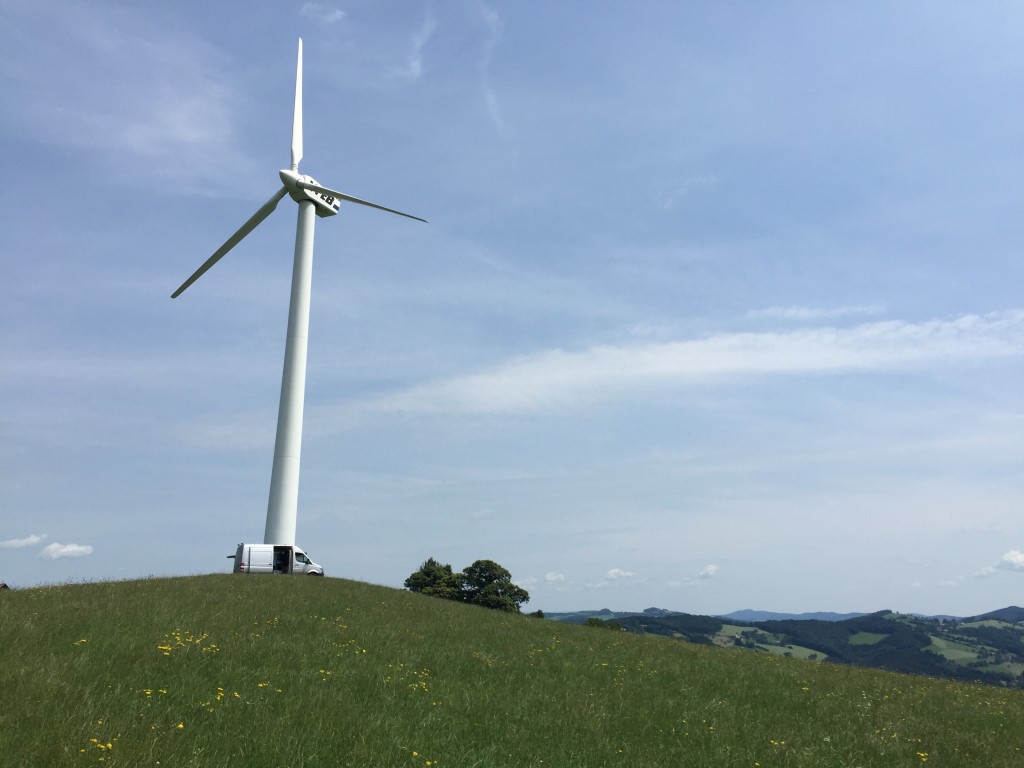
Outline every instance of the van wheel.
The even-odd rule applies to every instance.
[[[312,572],[307,575],[319,576],[323,577],[323,573],[320,573]]]

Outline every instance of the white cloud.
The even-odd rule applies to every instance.
[[[575,584],[566,577],[563,573],[555,571],[549,571],[544,576],[542,580],[543,587],[550,592],[563,593],[571,592],[576,590]],[[597,585],[588,585],[592,587]]]
[[[301,15],[325,26],[336,23],[344,19],[346,15],[344,11],[333,6],[321,3],[307,2],[302,5],[300,12]]]
[[[707,581],[716,577],[720,570],[720,566],[713,564],[709,564],[697,573],[696,577],[687,576],[679,580],[675,580],[667,582],[666,586],[673,589],[688,586],[692,587],[697,585],[702,581]]]
[[[69,557],[81,557],[93,554],[93,547],[90,545],[66,544],[60,544],[55,542],[50,544],[41,551],[38,556],[54,560]]]
[[[602,589],[614,586],[630,585],[639,584],[646,582],[646,578],[635,573],[621,568],[614,568],[606,572],[603,580],[599,582],[586,585],[588,588],[597,589]]]
[[[11,539],[0,542],[0,549],[18,549],[32,546],[46,539],[48,535],[44,534],[40,535],[36,534],[32,534],[27,537],[20,539]]]
[[[709,564],[698,573],[698,578],[707,580],[715,577],[719,570],[719,566],[713,564]]]
[[[635,578],[637,574],[623,569],[616,568],[609,570],[606,574],[606,579],[610,581],[626,580],[630,580]]]
[[[864,324],[851,328],[822,327],[783,332],[727,333],[696,340],[599,346],[578,352],[551,350],[515,358],[491,370],[416,387],[368,403],[369,410],[389,412],[456,412],[487,413],[528,411],[571,405],[655,385],[674,385],[710,378],[852,371],[890,370],[946,362],[1024,354],[1024,309],[923,322],[889,321]]]
[[[1003,555],[999,561],[992,565],[987,566],[974,573],[975,578],[986,578],[995,575],[999,570],[1018,571],[1024,572],[1024,552],[1017,550],[1011,550]]]
[[[1017,550],[1012,550],[1003,555],[996,567],[1005,570],[1024,571],[1024,552]]]

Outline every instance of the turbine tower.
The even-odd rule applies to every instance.
[[[299,203],[287,335],[273,464],[264,539],[265,544],[294,545],[296,528],[310,302],[315,216],[326,217],[338,214],[342,200],[370,207],[420,221],[426,220],[321,186],[315,179],[297,172],[303,153],[302,100],[302,41],[300,37],[298,45],[290,169],[278,171],[283,186],[171,295],[176,298],[233,248],[275,210],[286,194]]]

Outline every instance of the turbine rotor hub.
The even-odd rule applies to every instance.
[[[314,203],[317,216],[326,217],[336,215],[340,209],[340,199],[330,194],[300,187],[298,183],[320,187],[320,183],[310,176],[301,174],[295,170],[287,169],[282,169],[279,173],[281,179],[291,198],[297,202],[308,200]]]

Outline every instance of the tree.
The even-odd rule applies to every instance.
[[[492,560],[477,560],[463,571],[464,580],[463,593],[466,602],[484,607],[512,612],[519,612],[521,604],[529,600],[528,591],[512,583],[510,572]]]
[[[445,599],[460,600],[463,589],[463,574],[455,574],[449,564],[443,564],[431,557],[421,565],[420,569],[412,574],[405,580],[404,585],[410,591]]]
[[[478,560],[459,573],[454,573],[450,565],[443,564],[431,557],[422,564],[419,570],[410,575],[405,582],[405,587],[411,591],[431,596],[464,602],[483,607],[519,613],[521,604],[530,600],[526,590],[512,583],[510,572],[492,560]]]

